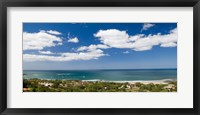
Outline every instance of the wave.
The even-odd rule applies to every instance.
[[[59,76],[68,75],[72,75],[69,73],[65,74],[67,73],[63,74],[56,74]]]
[[[81,80],[84,81],[104,81],[100,79],[92,79],[90,80]]]

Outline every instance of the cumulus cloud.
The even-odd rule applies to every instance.
[[[163,35],[159,34],[145,36],[144,34],[140,34],[132,36],[127,33],[126,31],[122,31],[115,29],[101,30],[97,32],[94,36],[99,38],[101,42],[102,43],[110,47],[117,48],[128,48],[137,51],[143,51],[152,49],[153,46],[160,45],[160,47],[176,47],[177,41],[177,28],[176,28],[172,30],[167,34]]]
[[[129,54],[131,52],[128,51],[126,51],[122,53],[126,54]]]
[[[55,35],[61,35],[61,33],[57,31],[53,30],[50,30],[46,31],[47,33]]]
[[[156,25],[154,24],[147,23],[145,24],[144,24],[142,29],[140,30],[142,31],[147,30],[152,27]]]
[[[56,54],[50,51],[39,51],[40,54]]]
[[[62,44],[64,43],[60,42],[56,45],[64,45]]]
[[[98,49],[106,49],[110,48],[106,45],[100,44],[95,45],[93,44],[89,46],[83,46],[77,49],[79,50],[76,51],[90,51]]]
[[[48,33],[44,31],[41,31],[37,33],[31,33],[23,32],[23,50],[41,50],[45,47],[52,47],[57,45],[61,45],[62,41],[62,39],[61,38],[54,35]]]
[[[40,61],[66,61],[81,60],[85,60],[98,59],[99,57],[106,56],[102,50],[98,49],[96,50],[89,51],[85,52],[72,53],[66,52],[68,53],[60,53],[60,55],[58,56],[41,55],[28,54],[24,54],[23,56],[23,60],[27,62]]]
[[[79,41],[77,37],[72,38],[68,39],[68,42],[76,43],[80,42]]]
[[[126,49],[130,49],[136,51],[141,51],[150,50],[154,47],[152,46],[169,47],[176,47],[177,45],[177,39],[178,35],[177,28],[170,30],[168,34],[160,34],[160,33],[152,35],[146,35],[142,34],[130,35],[125,31],[114,29],[100,30],[95,34],[93,35],[96,37],[100,40],[101,44],[92,44],[88,46],[82,46],[77,49],[76,52],[68,52],[58,53],[57,51],[56,55],[51,55],[56,53],[54,53],[50,51],[42,51],[43,48],[47,47],[51,47],[55,46],[62,45],[62,40],[61,38],[49,33],[46,31],[41,31],[37,33],[30,33],[24,32],[23,35],[23,46],[24,50],[39,50],[40,55],[32,54],[23,54],[23,60],[26,61],[65,61],[82,60],[86,60],[97,59],[103,56],[109,56],[103,52],[103,49],[114,48]],[[77,37],[69,39],[68,38],[68,42],[78,43],[79,41]],[[122,52],[126,54],[131,53],[128,51]]]
[[[161,47],[176,47],[178,45],[176,43],[170,42],[171,43],[167,43],[161,44]]]

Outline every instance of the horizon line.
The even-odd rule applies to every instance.
[[[178,69],[176,68],[139,68],[137,69],[46,69],[47,70],[148,70],[159,69],[157,70],[162,69]],[[22,69],[25,70],[38,70],[36,69]],[[40,69],[41,71],[44,70],[46,70],[44,69]]]

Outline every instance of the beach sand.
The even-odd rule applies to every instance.
[[[168,84],[168,82],[176,81],[177,80],[169,79],[164,79],[162,80],[144,80],[130,81],[111,81],[97,80],[82,80],[84,83],[84,81],[91,82],[98,82],[96,81],[101,82],[109,82],[122,83],[128,83],[133,84],[137,83],[150,84],[150,83],[157,84]]]
[[[166,79],[168,80],[158,80],[144,81],[128,81],[128,83],[133,84],[140,82],[140,83],[147,84],[153,83],[154,84],[168,84],[168,82],[174,81],[176,80],[172,80]],[[121,83],[123,83],[122,81]]]

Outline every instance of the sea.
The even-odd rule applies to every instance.
[[[105,81],[143,81],[162,80],[166,80],[168,79],[173,80],[177,80],[177,69],[109,69],[105,70],[23,70],[23,78],[26,79],[30,79],[34,78],[50,80],[77,80],[96,81],[100,80]]]

